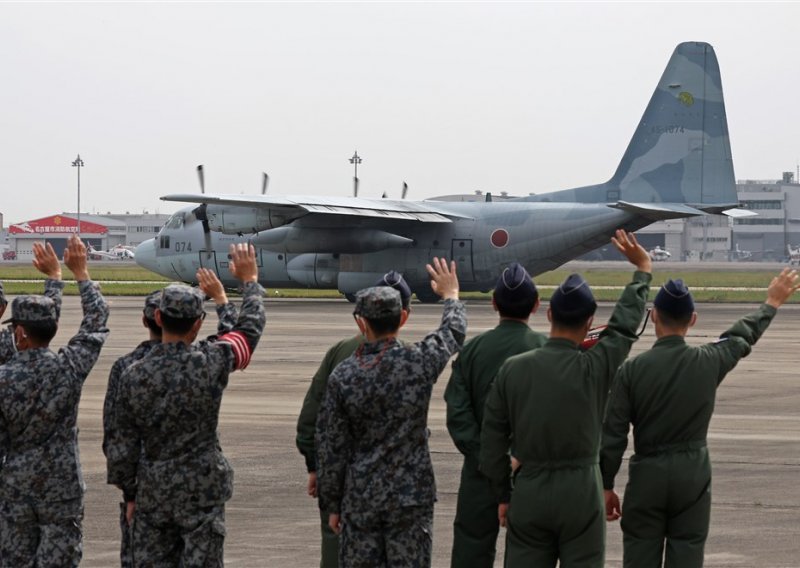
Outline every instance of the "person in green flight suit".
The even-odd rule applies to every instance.
[[[523,266],[515,262],[505,269],[498,280],[493,294],[492,303],[500,318],[498,326],[467,341],[452,367],[452,374],[444,395],[447,405],[447,427],[454,444],[464,456],[453,530],[454,534],[451,561],[451,568],[494,567],[499,524],[496,501],[489,480],[478,470],[478,458],[480,447],[480,433],[485,401],[497,371],[507,358],[543,346],[547,336],[528,327],[528,320],[539,307],[539,294],[533,281]]]
[[[313,378],[305,396],[297,424],[296,446],[305,459],[308,475],[307,492],[313,498],[317,498],[317,473],[315,439],[317,418],[322,399],[326,389],[328,378],[337,365],[352,355],[365,341],[363,333],[338,342],[329,348]],[[321,568],[338,568],[339,537],[329,526],[329,515],[327,511],[320,511],[321,529]],[[388,286],[394,288],[400,292],[402,306],[401,327],[407,321],[410,311],[411,289],[400,273],[390,270],[374,286]]]
[[[496,495],[501,526],[507,526],[506,568],[552,568],[560,561],[561,568],[603,568],[605,553],[605,514],[598,458],[603,417],[612,379],[637,338],[637,328],[643,317],[651,274],[651,259],[632,234],[618,230],[611,242],[637,269],[631,282],[625,288],[599,341],[587,351],[581,351],[579,346],[592,324],[596,303],[587,282],[577,274],[570,275],[553,293],[547,315],[551,323],[550,336],[545,345],[530,352],[511,357],[501,367],[486,402],[481,433],[480,469],[491,481]],[[514,489],[511,493],[511,461],[508,452],[513,439],[515,456],[521,464],[515,475]]]
[[[714,342],[698,346],[686,345],[685,336],[696,320],[692,296],[682,280],[669,280],[656,295],[652,314],[657,340],[651,349],[626,362],[618,371],[604,425],[600,463],[604,485],[607,520],[620,519],[620,501],[613,488],[627,443],[629,427],[633,424],[635,453],[629,464],[629,477],[621,516],[624,546],[623,563],[628,568],[675,568],[703,567],[705,542],[709,531],[711,495],[711,468],[706,442],[709,423],[714,409],[716,389],[741,358],[746,356],[769,325],[779,308],[800,286],[797,273],[787,268],[770,283],[765,302],[754,312],[740,319]]]

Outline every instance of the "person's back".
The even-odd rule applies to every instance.
[[[0,366],[0,455],[4,456],[0,474],[0,556],[4,566],[77,566],[81,558],[81,521],[83,514],[83,494],[85,490],[79,458],[76,421],[82,386],[97,359],[107,335],[108,306],[96,285],[88,279],[84,245],[74,235],[69,241],[64,261],[77,278],[81,297],[83,317],[78,333],[56,353],[48,347],[57,330],[57,302],[46,296],[19,296],[12,305],[13,334],[17,352],[5,365]],[[48,247],[49,257],[57,264],[54,252]]]
[[[658,339],[650,350],[624,363],[618,371],[604,424],[600,465],[603,479],[607,520],[620,519],[619,498],[612,488],[628,441],[629,426],[633,425],[635,453],[630,462],[630,472],[622,514],[624,565],[631,568],[664,566],[678,568],[702,567],[710,520],[711,490],[711,465],[705,439],[714,409],[717,387],[742,357],[746,356],[774,317],[776,310],[796,289],[797,275],[786,270],[769,286],[767,301],[754,312],[736,322],[717,341],[699,346],[688,346],[684,338],[697,317],[691,295],[681,280],[670,280],[663,286],[654,300],[653,319]]]

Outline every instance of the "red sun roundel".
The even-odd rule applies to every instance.
[[[492,245],[497,248],[503,248],[508,244],[509,240],[509,236],[508,232],[504,229],[497,229],[492,232],[490,239]]]

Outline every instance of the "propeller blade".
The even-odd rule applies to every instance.
[[[408,184],[405,182],[403,182],[403,187],[401,195],[401,199],[406,199],[406,197],[408,190]]]
[[[487,192],[486,194],[485,201],[488,202],[492,202],[492,196],[491,192]]]
[[[198,165],[197,168],[196,168],[199,180],[201,192],[201,194],[205,194],[204,175],[203,165]]]
[[[262,188],[262,195],[265,195],[267,192],[269,181],[269,177],[267,173],[265,172],[261,172],[263,173]]]
[[[382,195],[382,198],[385,199],[389,196],[387,194],[385,191]]]
[[[354,190],[353,195],[354,197],[358,197],[358,190],[359,182],[359,178],[355,177],[354,178]]]

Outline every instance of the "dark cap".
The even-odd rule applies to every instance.
[[[204,312],[204,294],[198,289],[182,284],[170,284],[162,290],[159,307],[162,314],[172,318],[183,319],[195,319],[200,317]]]
[[[11,305],[11,317],[1,323],[48,323],[57,321],[56,308],[54,300],[46,296],[34,295],[25,295],[15,297]]]
[[[495,299],[507,303],[514,303],[538,297],[537,289],[529,274],[521,264],[514,262],[507,267],[502,273],[497,282],[494,291],[494,295]]]
[[[144,306],[143,313],[146,318],[150,320],[155,320],[155,310],[160,308],[161,298],[162,294],[162,290],[158,290],[148,294],[145,300]]]
[[[381,319],[400,315],[402,302],[400,292],[392,287],[384,286],[377,286],[364,289],[357,292],[354,313],[368,319]]]
[[[555,290],[550,300],[550,307],[556,319],[563,322],[576,322],[594,315],[597,305],[589,285],[581,275],[573,273]]]
[[[667,312],[676,315],[684,315],[694,312],[694,304],[692,296],[688,288],[681,278],[674,280],[670,279],[661,287],[654,300],[654,305],[658,310]]]
[[[401,273],[392,270],[384,275],[379,281],[375,283],[375,286],[387,286],[396,289],[400,294],[403,307],[407,308],[409,305],[412,293],[411,289],[403,277]]]
[[[1,281],[0,283],[0,306],[7,305],[7,300],[4,294],[4,291],[3,286]]]

